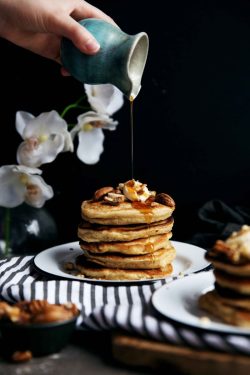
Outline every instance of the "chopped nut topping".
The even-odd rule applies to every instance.
[[[112,193],[108,193],[104,198],[105,201],[112,202],[120,203],[125,201],[125,196],[122,194]]]
[[[161,194],[156,194],[156,191],[149,191],[147,185],[133,179],[127,181],[124,183],[119,183],[116,188],[110,187],[104,187],[97,190],[94,194],[93,201],[101,201],[104,203],[116,206],[120,203],[125,201],[136,202],[140,202],[153,203],[154,201],[171,207],[175,207],[175,203],[173,199],[168,195],[163,193]]]
[[[106,204],[114,206],[118,206],[119,204],[119,202],[115,201],[107,196],[105,196],[104,199],[103,205],[104,203]]]

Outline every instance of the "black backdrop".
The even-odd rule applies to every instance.
[[[123,1],[108,0],[92,2],[114,18],[123,30],[131,34],[146,30],[150,40],[149,54],[142,81],[142,88],[134,104],[134,130],[135,178],[148,184],[149,189],[170,193],[176,202],[174,240],[188,240],[197,229],[196,215],[199,208],[208,200],[218,198],[231,205],[239,204],[249,206],[250,176],[249,154],[250,132],[250,5],[248,1],[239,0],[231,1],[183,1],[179,0],[169,1],[156,0],[152,2],[129,0]],[[21,139],[15,129],[15,114],[17,110],[25,110],[36,115],[54,109],[60,112],[66,105],[76,100],[83,92],[82,85],[71,77],[62,77],[58,65],[0,39],[1,73],[1,114],[0,165],[16,163],[15,151]],[[104,152],[98,165],[86,166],[78,160],[75,154],[61,154],[54,163],[42,166],[44,179],[54,188],[55,197],[46,203],[46,207],[56,220],[59,231],[58,243],[76,240],[76,230],[80,217],[80,203],[91,196],[93,191],[104,185],[113,185],[130,178],[130,135],[129,104],[127,100],[122,109],[113,116],[120,122],[116,132],[105,132]]]

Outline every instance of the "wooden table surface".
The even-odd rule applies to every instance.
[[[60,352],[47,356],[34,358],[27,362],[21,363],[9,363],[0,357],[0,375],[7,375],[83,375],[135,375],[158,374],[179,375],[225,375],[246,374],[250,372],[250,360],[249,356],[237,355],[208,351],[199,351],[194,349],[176,346],[126,334],[123,332],[88,332],[76,331],[68,345]],[[0,341],[0,346],[5,344]]]

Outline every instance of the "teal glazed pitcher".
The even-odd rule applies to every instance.
[[[149,42],[148,36],[144,31],[134,35],[128,35],[119,28],[105,21],[99,19],[89,18],[78,22],[87,29],[96,39],[100,45],[100,50],[94,55],[89,55],[82,53],[68,38],[63,38],[61,44],[61,57],[62,65],[68,70],[71,75],[82,83],[93,84],[103,84],[107,83],[112,84],[122,91],[130,100],[135,98],[139,93],[141,86],[141,80],[147,59]]]

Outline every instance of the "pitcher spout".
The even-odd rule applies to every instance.
[[[131,96],[134,100],[139,92],[141,88],[141,81],[147,58],[149,45],[149,41],[148,36],[144,31],[134,36],[134,41],[131,48],[127,64],[127,68],[128,78],[130,82],[130,90],[125,94],[130,100]]]

